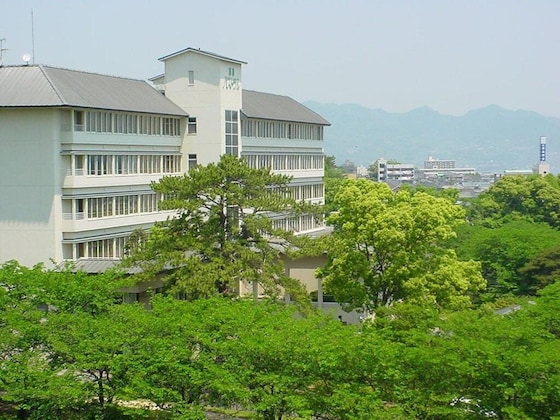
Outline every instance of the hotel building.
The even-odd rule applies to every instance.
[[[253,168],[270,167],[273,172],[292,176],[291,187],[295,198],[319,204],[324,204],[324,192],[323,177],[324,173],[323,130],[329,123],[316,113],[289,97],[242,89],[242,66],[245,62],[192,48],[188,48],[159,58],[164,64],[164,73],[150,79],[156,88],[188,113],[190,131],[185,138],[185,148],[189,162],[204,164],[218,160],[223,153],[241,157]],[[276,227],[300,233],[308,233],[324,229],[323,220],[307,215],[288,219],[279,214],[275,219]]]
[[[242,157],[253,167],[269,167],[275,172],[292,176],[291,186],[296,198],[323,204],[323,128],[330,124],[318,115],[289,97],[246,90],[242,90],[242,61],[189,48],[160,58],[164,65],[164,74],[150,79],[152,86],[143,81],[37,65],[0,67],[0,263],[14,259],[25,265],[54,262],[72,261],[89,272],[101,272],[124,255],[126,238],[136,229],[149,229],[156,221],[165,220],[172,212],[158,211],[159,198],[150,188],[150,183],[166,175],[180,175],[194,165],[215,162],[224,153]],[[299,233],[316,233],[324,228],[322,220],[306,216],[287,219],[278,214],[275,224]]]
[[[187,113],[143,81],[120,78],[37,65],[0,68],[0,262],[14,259],[25,265],[42,263],[96,259],[116,259],[122,255],[126,238],[134,229],[148,229],[156,221],[165,219],[168,215],[157,210],[158,197],[150,188],[150,183],[167,174],[180,174],[182,170],[182,134],[185,130]]]

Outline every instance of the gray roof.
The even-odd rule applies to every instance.
[[[71,272],[84,272],[88,274],[94,274],[103,273],[120,265],[121,260],[115,259],[95,259],[81,258],[70,263],[69,267]],[[142,271],[136,267],[131,267],[124,270],[128,274],[136,274]],[[68,265],[67,261],[58,265],[58,269],[61,270],[67,269]]]
[[[500,309],[494,310],[495,314],[502,315],[507,315],[514,312],[519,310],[522,308],[521,305],[517,304],[514,304]]]
[[[169,54],[158,59],[160,61],[164,61],[168,59],[179,55],[188,52],[192,52],[207,56],[221,60],[238,64],[247,64],[246,62],[239,60],[227,57],[207,51],[202,50],[190,47],[189,47],[182,50]]]
[[[187,113],[144,81],[38,65],[30,66],[16,66],[0,67],[0,107],[72,107],[101,109],[169,115],[186,116]]]
[[[247,90],[243,90],[242,97],[242,113],[249,118],[264,119],[282,121],[288,121],[324,125],[330,125],[330,123],[318,114],[288,96],[284,96]]]

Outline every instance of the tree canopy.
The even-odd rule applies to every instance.
[[[560,232],[544,223],[537,223],[531,220],[515,220],[503,221],[499,226],[491,227],[479,224],[464,225],[457,228],[458,237],[450,242],[450,245],[461,259],[466,260],[473,259],[480,262],[482,267],[482,273],[488,284],[490,293],[501,295],[509,293],[520,294],[526,294],[529,290],[522,283],[531,282],[527,277],[531,272],[531,270],[526,271],[523,282],[519,271],[537,254],[555,246],[560,242]],[[536,289],[532,289],[533,294]]]
[[[525,176],[504,176],[488,189],[477,197],[468,201],[466,206],[469,225],[457,227],[457,239],[450,242],[449,247],[454,248],[461,259],[474,259],[481,262],[483,274],[489,285],[488,293],[485,298],[495,299],[508,294],[534,294],[540,288],[553,281],[555,266],[553,248],[558,245],[560,224],[560,177],[549,174],[545,176],[535,175]],[[539,260],[533,260],[539,253],[543,253]]]
[[[487,224],[494,225],[504,218],[523,217],[538,222],[544,222],[555,228],[560,228],[560,177],[549,174],[545,176],[536,175],[524,176],[504,176],[472,202],[470,207],[471,219],[483,220]]]
[[[180,177],[165,177],[152,184],[152,189],[165,197],[159,208],[166,210],[176,210],[176,216],[156,225],[151,231],[148,238],[132,248],[132,255],[124,263],[138,265],[143,269],[143,276],[153,277],[155,273],[169,272],[166,278],[173,291],[185,293],[189,299],[212,296],[218,293],[235,295],[240,281],[258,283],[269,296],[276,296],[279,286],[285,287],[294,297],[302,292],[296,281],[285,278],[283,267],[278,256],[281,249],[273,244],[293,239],[293,233],[274,227],[272,217],[294,217],[304,212],[318,212],[315,208],[292,198],[288,185],[290,177],[271,173],[270,169],[252,169],[243,160],[224,154],[219,162],[197,167]]]
[[[447,199],[437,197],[421,192],[412,194],[408,191],[394,192],[386,185],[363,179],[348,181],[336,195],[335,202],[339,210],[328,218],[328,222],[334,226],[334,232],[326,241],[327,253],[329,260],[326,266],[319,270],[319,275],[325,280],[325,288],[349,309],[356,308],[373,310],[401,299],[417,302],[429,302],[445,307],[463,307],[469,305],[471,296],[485,287],[485,283],[480,274],[480,266],[472,261],[460,261],[452,250],[443,247],[443,242],[454,235],[453,228],[464,220],[464,210]]]
[[[346,325],[322,313],[301,316],[295,306],[271,301],[219,298],[184,301],[161,295],[154,296],[149,310],[138,304],[112,304],[120,283],[118,276],[50,271],[40,267],[28,269],[12,262],[0,266],[0,407],[3,418],[56,418],[203,419],[206,407],[248,411],[259,418],[279,420],[288,416],[303,418],[369,419],[440,418],[467,419],[484,417],[538,419],[560,415],[560,396],[557,391],[560,380],[560,281],[544,287],[531,301],[518,300],[517,310],[501,316],[487,307],[445,312],[431,304],[400,302],[378,309],[374,320],[358,325]],[[95,309],[79,304],[81,297],[93,297],[99,304]],[[54,280],[68,284],[73,292],[65,296]]]
[[[345,182],[346,178],[344,170],[336,166],[335,157],[333,156],[325,156],[325,170],[324,174],[325,196],[325,213],[329,213],[336,210],[334,203],[334,198],[337,192]]]

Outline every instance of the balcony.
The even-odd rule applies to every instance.
[[[138,174],[119,174],[97,175],[85,175],[83,169],[76,169],[73,176],[71,170],[67,170],[64,174],[64,177],[62,187],[67,189],[78,188],[91,188],[100,187],[104,188],[141,185],[149,185],[153,182],[156,182],[164,176],[177,176],[182,174],[180,173]]]
[[[289,170],[273,170],[272,172],[276,174],[286,175],[292,177],[292,181],[297,179],[314,178],[324,178],[324,169],[307,169]]]
[[[166,220],[169,217],[174,215],[175,211],[162,211],[158,212],[113,216],[107,217],[86,219],[85,213],[62,213],[62,231],[66,233],[75,232],[83,232],[95,230],[118,228],[126,226],[132,228],[137,225],[144,225]]]

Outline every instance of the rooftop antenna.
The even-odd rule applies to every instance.
[[[34,40],[34,22],[33,9],[31,9],[31,26],[32,44],[32,64],[35,64],[35,50],[34,45],[35,47]]]
[[[0,38],[0,66],[2,66],[3,62],[3,53],[8,49],[3,47],[4,43],[7,40],[4,38]]]

